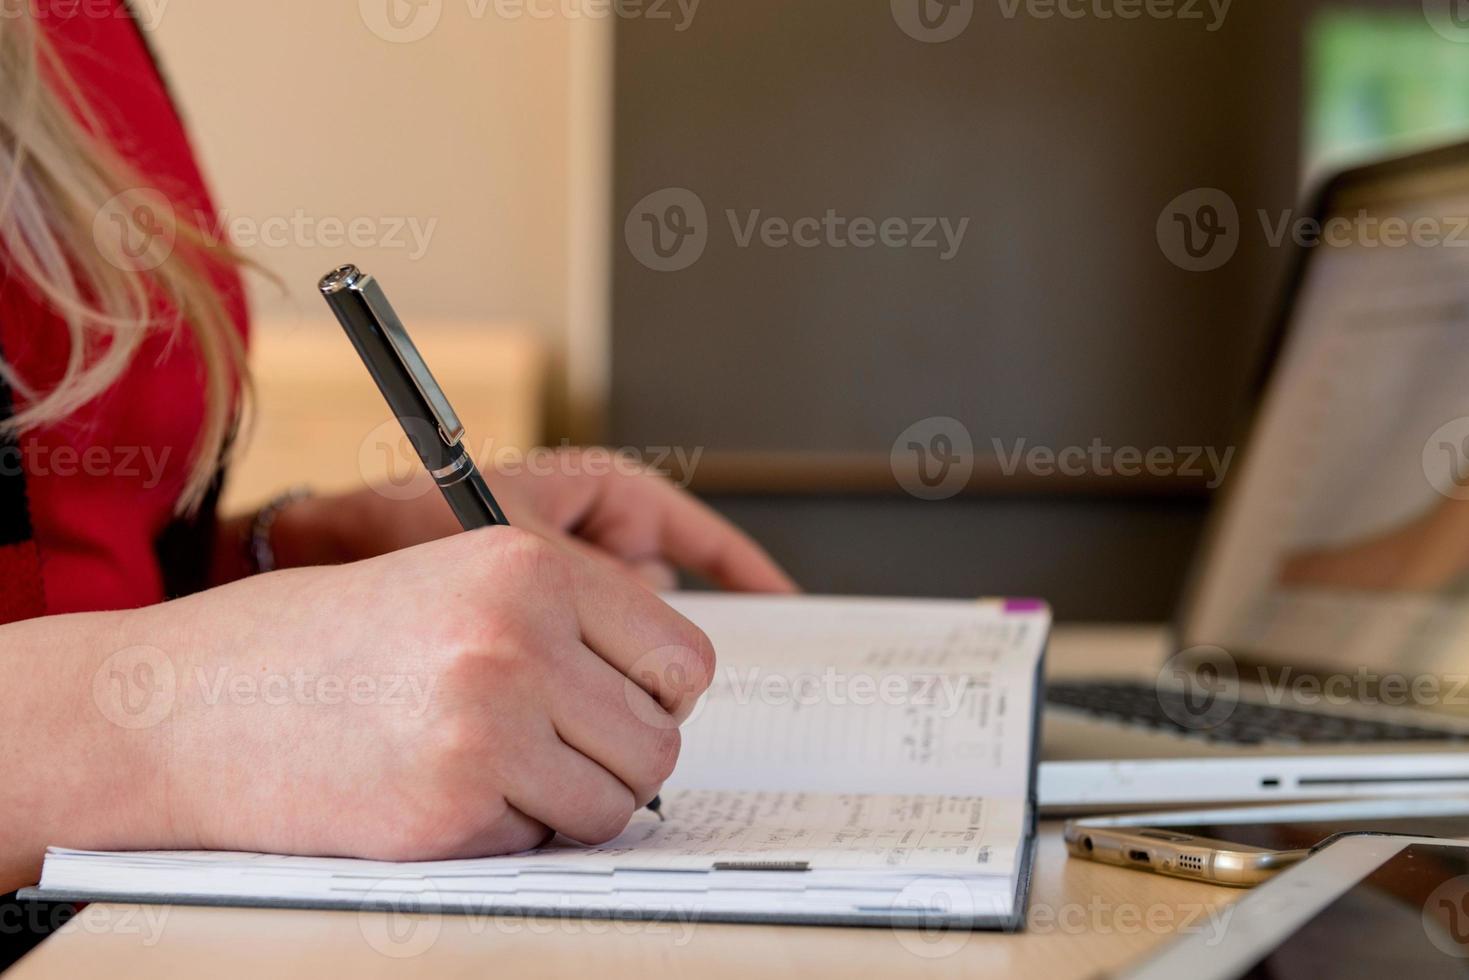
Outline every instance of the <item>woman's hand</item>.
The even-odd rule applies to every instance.
[[[512,524],[586,549],[588,554],[618,563],[655,589],[674,588],[678,569],[693,572],[724,588],[739,591],[782,593],[795,591],[795,584],[753,540],[705,505],[665,480],[599,450],[565,450],[544,455],[535,463],[485,475]],[[291,505],[278,519],[273,536],[276,555],[283,566],[318,564],[362,559],[457,533],[461,529],[431,480],[425,474],[409,485],[309,500]]]
[[[156,836],[132,844],[429,860],[510,852],[538,845],[551,830],[593,844],[615,837],[672,771],[680,748],[678,725],[712,678],[715,654],[702,632],[625,574],[520,528],[489,528],[347,566],[291,570],[263,576],[137,613],[134,629],[154,659],[148,677],[173,676],[171,702],[155,726],[126,734],[145,741],[167,793],[157,801]],[[54,844],[88,844],[55,835]]]

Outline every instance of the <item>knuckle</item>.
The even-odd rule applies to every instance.
[[[452,597],[452,607],[438,606],[419,611],[422,637],[436,663],[440,665],[449,679],[471,681],[477,676],[488,673],[495,664],[512,669],[527,647],[534,647],[538,628],[537,609],[520,600],[518,592],[506,589],[506,583],[517,584],[526,581],[507,569],[505,574],[488,583],[467,582],[465,592]]]
[[[681,734],[678,728],[672,728],[658,732],[647,760],[647,786],[641,788],[648,790],[656,790],[673,775],[681,752]]]
[[[540,547],[544,542],[542,538],[534,533],[521,527],[513,526],[498,526],[488,529],[486,533],[492,533],[499,550],[508,552],[525,551],[533,551]]]
[[[695,693],[703,693],[714,680],[717,664],[717,656],[712,642],[704,631],[689,623],[687,634],[680,645],[687,651],[685,668],[689,673],[691,687]]]
[[[582,826],[576,837],[582,844],[595,845],[604,844],[620,835],[627,827],[636,811],[636,805],[632,793],[625,789],[609,791],[588,808]]]
[[[497,572],[546,585],[564,583],[569,571],[565,553],[545,538],[526,530],[510,527],[497,527],[492,530],[497,536],[493,555]]]
[[[494,582],[529,582],[544,583],[544,576],[567,576],[566,552],[537,533],[518,527],[496,526],[464,533],[456,538],[474,538],[474,546],[465,559],[473,572]]]
[[[482,624],[473,644],[458,649],[449,656],[444,672],[447,691],[464,698],[481,699],[492,696],[497,699],[521,690],[528,684],[532,684],[537,674],[530,644],[524,639],[522,627],[511,618],[497,618]]]
[[[656,666],[645,672],[652,684],[644,686],[680,724],[694,708],[698,700],[708,689],[715,678],[716,658],[713,646],[704,631],[683,620],[680,625],[664,634],[664,646],[657,649],[647,660]]]
[[[460,798],[478,790],[492,793],[505,782],[510,762],[499,748],[515,735],[492,711],[476,712],[463,711],[439,720],[417,740],[419,754],[415,763],[421,774],[420,781],[429,798],[423,800],[419,808],[432,809],[436,818],[441,816],[451,821],[458,811]],[[486,816],[487,810],[470,807],[465,812]]]
[[[522,819],[513,819],[514,814],[509,814],[493,830],[488,839],[488,849],[497,854],[508,854],[530,850],[545,844],[553,833],[542,824]]]
[[[483,754],[487,742],[493,737],[483,722],[467,713],[457,712],[441,720],[433,727],[430,751],[434,754],[431,763],[436,770],[441,770],[446,783],[453,780],[464,761]]]
[[[484,685],[500,693],[522,691],[527,684],[533,686],[541,674],[541,666],[532,652],[532,645],[521,640],[518,635],[502,635],[496,643],[487,649],[477,658],[481,667],[479,674]]]

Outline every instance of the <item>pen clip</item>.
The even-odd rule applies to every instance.
[[[408,334],[406,328],[392,307],[376,280],[353,265],[339,267],[320,282],[321,291],[329,295],[345,289],[359,295],[382,331],[390,347],[431,411],[445,445],[452,447],[463,439],[464,429],[457,415]]]

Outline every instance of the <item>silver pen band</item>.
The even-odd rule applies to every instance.
[[[463,452],[450,464],[437,470],[433,470],[431,474],[438,485],[442,487],[456,484],[468,476],[472,463],[471,458],[467,452]]]

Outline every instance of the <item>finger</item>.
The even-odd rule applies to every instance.
[[[631,573],[649,589],[655,592],[676,590],[679,583],[676,570],[666,562],[656,558],[624,558],[613,552],[540,521],[529,520],[519,523],[521,528],[530,530],[585,557]]]
[[[678,721],[646,692],[583,646],[558,665],[558,677],[562,680],[553,694],[551,715],[562,741],[610,772],[632,791],[639,807],[651,800],[674,771],[681,745]]]
[[[627,566],[614,554],[583,539],[567,533],[556,527],[542,522],[523,522],[520,526],[524,529],[528,529],[553,543],[600,564],[610,569],[627,570]]]
[[[680,722],[687,717],[714,677],[715,652],[706,634],[631,576],[587,559],[572,557],[572,591],[581,640],[604,661],[635,682]]]
[[[546,735],[547,745],[523,758],[524,768],[513,776],[505,797],[518,811],[579,843],[600,844],[613,839],[624,830],[637,808],[633,792],[610,772],[569,746],[552,730]]]
[[[661,560],[655,559],[644,559],[628,563],[629,571],[650,590],[656,592],[674,591],[679,586],[678,575],[674,567]]]
[[[735,591],[782,594],[799,592],[798,586],[754,540],[701,501],[660,480],[657,485],[664,502],[659,545],[661,555],[678,566],[698,574],[723,588]]]
[[[656,558],[631,559],[623,560],[612,552],[541,522],[526,521],[518,525],[523,529],[528,529],[555,543],[565,547],[585,557],[610,567],[629,572],[647,588],[654,592],[673,591],[678,588],[679,582],[677,571],[666,562]]]

